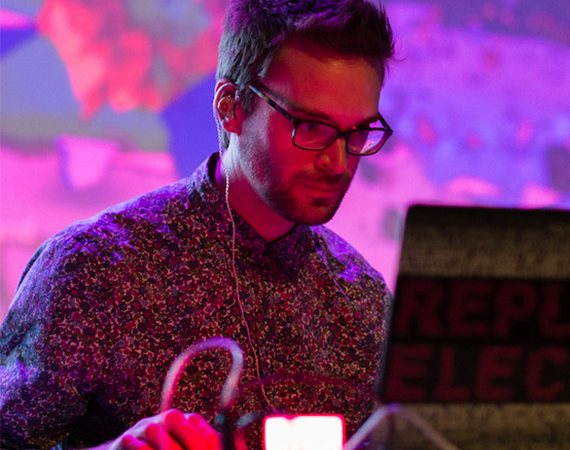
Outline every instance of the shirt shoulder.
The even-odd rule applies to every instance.
[[[369,263],[354,247],[343,238],[326,226],[321,225],[312,227],[313,234],[315,241],[321,245],[321,250],[329,262],[341,267],[354,269],[366,274],[384,283],[384,279],[381,273],[373,267]]]
[[[59,234],[78,235],[84,234],[103,235],[111,237],[115,234],[121,234],[121,231],[131,233],[141,227],[161,228],[168,225],[177,216],[184,213],[188,207],[188,195],[187,180],[181,180],[173,184],[165,186],[109,208],[88,219],[76,222],[65,229]]]
[[[160,264],[161,248],[176,238],[169,225],[185,210],[186,184],[181,181],[109,208],[90,218],[76,222],[47,239],[35,252],[23,272],[16,293],[1,331],[8,334],[12,326],[20,328],[21,317],[32,314],[45,319],[51,314],[55,317],[63,315],[65,310],[81,308],[81,304],[89,305],[88,310],[95,311],[100,307],[104,309],[121,300],[119,295],[111,295],[117,288],[142,283],[139,264],[146,259]]]
[[[379,316],[386,318],[391,307],[392,295],[381,273],[377,270],[348,242],[327,227],[321,225],[312,227],[313,239],[315,243],[315,249],[328,268],[328,272],[336,284],[355,302],[360,303],[368,310],[379,310]]]

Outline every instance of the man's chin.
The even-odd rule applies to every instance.
[[[313,205],[304,205],[297,208],[293,211],[290,214],[289,220],[302,225],[318,225],[323,224],[331,220],[335,214],[338,208],[338,204],[330,205],[331,204],[321,205],[311,204]]]
[[[341,202],[342,198],[319,197],[302,195],[304,196],[287,197],[286,196],[275,198],[268,202],[272,209],[285,219],[298,224],[307,225],[317,225],[325,223],[331,220],[335,214]]]

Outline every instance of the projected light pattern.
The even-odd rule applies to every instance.
[[[221,0],[204,2],[181,0],[166,3],[157,0],[143,3],[132,0],[101,0],[95,3],[87,0],[46,0],[38,16],[39,30],[52,41],[67,68],[72,89],[82,106],[81,111],[83,116],[90,117],[107,101],[114,109],[123,112],[140,106],[157,112],[195,82],[215,70],[217,62],[217,46],[221,33],[220,24],[226,2]]]
[[[176,0],[172,2],[124,0],[49,0],[43,1],[5,0],[0,15],[2,78],[0,85],[1,119],[0,172],[0,319],[4,316],[24,265],[40,242],[71,222],[89,216],[106,207],[190,174],[195,166],[217,148],[211,101],[222,12],[228,0]],[[373,157],[362,160],[351,189],[330,226],[355,246],[394,285],[402,209],[412,202],[570,208],[570,8],[567,1],[439,0],[410,1],[388,0],[386,4],[397,39],[397,60],[392,66],[381,97],[380,110],[395,131],[385,150]]]

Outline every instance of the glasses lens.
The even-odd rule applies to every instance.
[[[387,136],[386,132],[383,130],[358,130],[351,133],[348,138],[347,147],[349,153],[357,155],[364,155],[376,153],[381,147],[385,141]]]
[[[300,122],[296,128],[293,137],[294,144],[300,147],[307,149],[318,150],[327,147],[334,140],[337,135],[336,129],[325,124],[314,122]]]

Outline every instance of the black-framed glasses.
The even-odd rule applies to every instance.
[[[247,86],[257,95],[285,117],[293,124],[292,141],[293,145],[304,150],[317,151],[325,149],[340,137],[345,139],[347,153],[358,156],[367,156],[377,153],[394,132],[380,114],[378,120],[368,125],[358,126],[348,130],[342,131],[332,125],[316,121],[299,119],[294,117],[265,94],[254,86]]]

